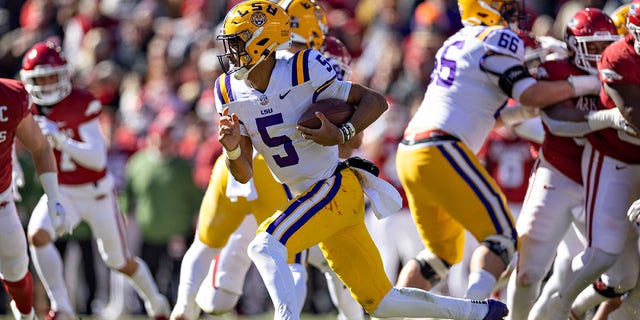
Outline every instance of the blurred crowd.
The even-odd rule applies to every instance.
[[[109,148],[108,168],[116,178],[116,184],[122,199],[121,206],[129,221],[131,246],[150,266],[162,291],[174,302],[180,261],[193,236],[198,207],[215,161],[222,151],[216,135],[217,117],[213,101],[213,82],[222,72],[217,56],[224,52],[216,38],[226,11],[241,0],[0,0],[0,78],[17,78],[25,52],[34,44],[46,40],[54,40],[60,43],[71,66],[73,85],[87,89],[99,99],[104,107],[100,122]],[[351,81],[360,83],[385,94],[392,107],[381,123],[365,134],[365,141],[359,153],[393,172],[394,160],[389,155],[395,147],[412,112],[420,103],[430,79],[435,53],[447,37],[462,27],[456,0],[320,0],[328,15],[329,33],[343,41],[353,58]],[[140,194],[129,186],[136,177],[136,172],[128,172],[126,168],[131,156],[152,143],[163,143],[172,157],[188,164],[189,179],[160,182],[154,186],[162,189],[156,194]],[[574,13],[585,7],[597,7],[609,13],[626,1],[616,0],[524,1],[526,12],[526,28],[536,35],[562,39],[565,24]],[[87,303],[77,306],[78,311],[92,314],[92,299],[109,300],[107,287],[115,284],[101,264],[93,265],[96,255],[92,247],[90,230],[77,229],[71,237],[60,241],[59,249],[64,250],[67,243],[79,244],[76,256],[81,260],[85,276],[75,287]],[[18,204],[25,223],[41,192],[27,156],[21,153],[21,159],[28,183],[22,191],[23,201]],[[319,312],[329,311],[331,307],[327,295],[315,295],[312,283],[308,310]],[[146,209],[139,204],[144,198],[163,197],[171,202],[191,204],[179,209],[162,205]],[[265,291],[251,290],[247,292],[267,302],[258,304],[240,303],[245,313],[260,312],[269,304]],[[533,161],[527,155],[511,158],[516,162]],[[191,190],[191,198],[183,197],[176,189]],[[524,191],[515,194],[514,202],[522,201]],[[163,141],[154,141],[152,133],[159,133]],[[6,313],[5,304],[0,304],[0,313]],[[522,172],[524,184],[528,173],[525,168]],[[46,308],[45,300],[35,307]],[[320,278],[317,283],[321,290],[324,282]],[[388,178],[393,180],[393,173],[387,173]],[[72,273],[70,278],[77,278],[78,273]]]

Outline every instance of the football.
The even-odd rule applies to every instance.
[[[334,98],[329,98],[331,99],[320,100],[309,106],[299,118],[297,124],[306,127],[313,129],[318,129],[321,125],[320,119],[316,117],[315,112],[322,112],[330,122],[337,126],[341,125],[349,120],[355,110],[355,107],[342,100]]]

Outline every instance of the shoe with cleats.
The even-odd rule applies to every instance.
[[[487,299],[486,302],[489,308],[488,312],[483,319],[484,320],[501,320],[508,315],[509,311],[506,305],[503,303],[499,301],[491,299]]]

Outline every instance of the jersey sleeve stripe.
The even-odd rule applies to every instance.
[[[271,234],[282,243],[286,245],[287,240],[316,214],[327,206],[336,196],[340,188],[342,181],[342,175],[339,173],[334,176],[316,183],[309,192],[301,196],[287,208],[267,227],[266,231]]]
[[[292,85],[295,86],[307,82],[310,78],[309,73],[308,62],[310,50],[306,50],[299,52],[294,56],[294,60],[292,78]]]
[[[503,26],[490,26],[492,27],[488,27],[475,37],[481,41],[483,41],[494,31],[504,28]]]
[[[230,102],[230,100],[227,93],[226,84],[223,80],[225,77],[225,75],[222,75],[217,79],[216,84],[216,89],[215,87],[216,94],[219,100],[224,104],[226,104]]]
[[[224,76],[225,82],[225,90],[228,96],[229,100],[229,102],[235,101],[235,98],[231,89],[231,77],[230,75],[226,75]]]
[[[328,87],[332,84],[334,83],[337,78],[337,75],[336,75],[316,89],[313,95],[313,100],[311,100],[315,103],[317,101],[317,97]]]

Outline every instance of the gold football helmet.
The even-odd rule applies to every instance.
[[[227,74],[233,74],[238,79],[246,79],[250,71],[259,63],[271,55],[275,50],[285,50],[291,48],[291,34],[289,18],[285,10],[275,3],[267,0],[248,0],[235,5],[227,14],[224,20],[222,30],[216,39],[224,43],[225,54],[217,56],[221,65]],[[226,58],[229,62],[229,67],[223,62]]]
[[[627,23],[627,19],[629,8],[631,4],[627,3],[622,5],[615,10],[610,16],[612,19],[617,29],[619,35],[625,36],[629,33],[626,25]]]
[[[292,42],[302,43],[313,49],[320,50],[325,41],[325,35],[328,31],[328,25],[326,11],[314,0],[280,0],[279,5],[286,11],[290,18],[292,37]]]
[[[493,26],[498,25],[507,26],[511,23],[517,22],[518,14],[518,10],[516,0],[458,0],[458,5],[461,16],[462,23],[466,26],[480,25]]]

